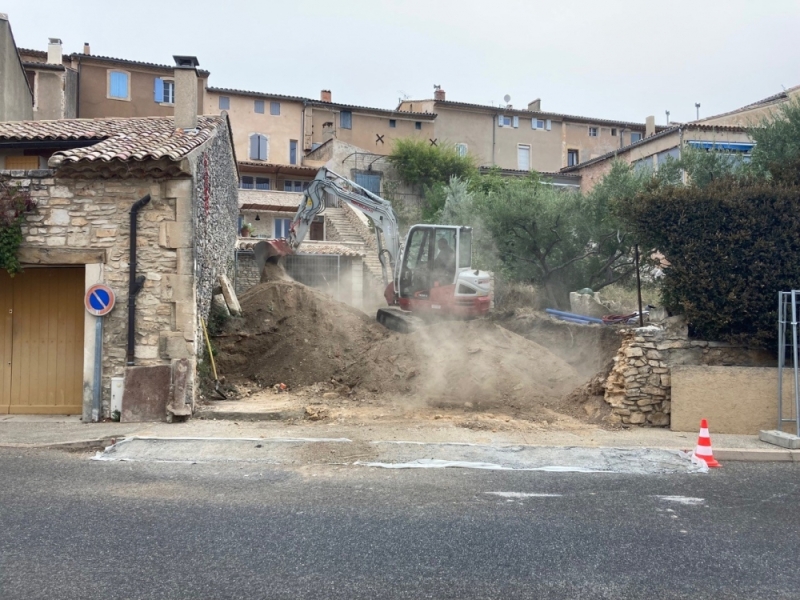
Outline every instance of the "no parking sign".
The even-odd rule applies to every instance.
[[[111,288],[102,284],[93,285],[86,293],[85,298],[85,307],[90,314],[100,317],[107,315],[113,309],[115,302],[115,295]]]

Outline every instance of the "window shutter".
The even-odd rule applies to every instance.
[[[256,133],[250,136],[250,158],[253,160],[258,160],[259,156],[258,157],[259,151],[259,137]]]
[[[536,128],[537,130],[537,120],[535,117],[531,119],[531,128],[535,130]]]
[[[154,100],[156,103],[160,103],[164,102],[164,80],[160,78],[155,78],[154,93]]]
[[[503,117],[502,115],[498,115],[498,125],[499,127],[503,127]]]
[[[267,160],[268,146],[268,141],[266,136],[261,135],[259,138],[259,158],[262,160]]]
[[[552,130],[551,129],[551,120],[549,119],[547,120],[546,121],[546,125],[545,129],[548,131]]]
[[[518,128],[519,126],[519,118],[518,116],[514,116],[513,119],[513,126],[514,128]]]

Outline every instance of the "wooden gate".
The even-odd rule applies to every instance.
[[[0,271],[0,396],[0,413],[33,414],[78,414],[82,413],[83,333],[84,314],[83,301],[85,276],[83,267],[62,268],[30,268],[12,278],[4,271]]]

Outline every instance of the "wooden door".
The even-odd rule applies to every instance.
[[[83,333],[84,311],[83,305],[84,285],[84,267],[70,268],[30,268],[11,279],[12,310],[11,337],[11,376],[9,413],[28,414],[78,414],[82,412]]]
[[[12,332],[12,313],[13,309],[12,298],[12,279],[5,270],[0,269],[0,414],[7,414],[9,410],[11,391]]]

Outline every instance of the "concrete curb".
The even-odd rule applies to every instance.
[[[800,451],[779,448],[771,449],[753,449],[735,448],[733,449],[717,449],[713,451],[714,457],[721,462],[727,461],[736,462],[796,462],[800,463]]]
[[[77,440],[61,442],[29,443],[4,443],[0,442],[0,448],[19,449],[53,449],[67,451],[100,450],[115,443],[119,439],[126,436],[107,436],[109,437],[96,438],[85,440]]]

